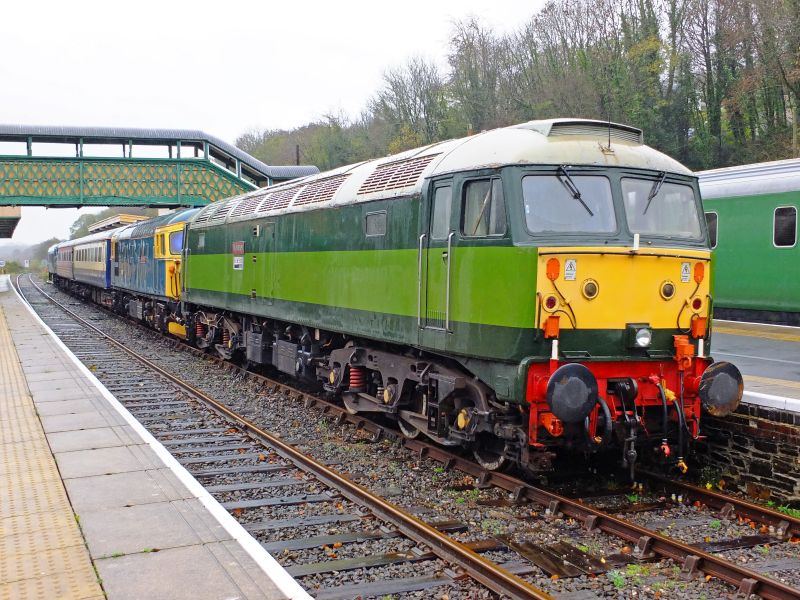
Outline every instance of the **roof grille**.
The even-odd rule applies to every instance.
[[[360,195],[383,191],[406,188],[415,185],[424,170],[439,153],[398,161],[381,165],[375,169],[356,192]]]
[[[349,175],[349,173],[333,176],[313,181],[307,184],[298,195],[294,201],[293,206],[299,206],[314,203],[323,202],[332,199],[339,188]]]
[[[612,140],[641,144],[643,143],[643,138],[641,130],[634,128],[623,127],[617,124],[587,123],[556,123],[551,126],[549,137],[562,136],[590,136],[608,139],[609,133]]]
[[[255,194],[244,198],[233,210],[230,215],[231,218],[254,214],[258,206],[265,196],[264,194]]]
[[[207,223],[211,214],[217,209],[217,203],[212,204],[208,205],[202,209],[200,211],[195,218],[192,223],[194,225],[199,225]]]
[[[222,202],[220,202],[213,213],[208,219],[210,223],[218,222],[224,220],[235,206],[239,203],[240,199],[235,199]]]
[[[300,187],[295,185],[271,193],[266,196],[261,204],[258,208],[257,212],[261,213],[269,211],[282,209],[288,207],[292,199],[296,194],[299,188]]]

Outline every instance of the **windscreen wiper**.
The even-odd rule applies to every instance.
[[[651,189],[647,199],[647,203],[645,208],[643,214],[646,214],[652,201],[658,194],[663,183],[667,175],[665,171],[660,172],[660,178],[654,183]]]
[[[583,206],[590,216],[594,216],[594,214],[582,198],[580,191],[571,177],[568,173],[565,165],[560,165],[557,172],[563,174],[564,178],[563,180],[557,173],[557,177],[562,184],[567,189],[574,199],[578,201]]]

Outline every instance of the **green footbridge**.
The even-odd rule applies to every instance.
[[[10,237],[19,219],[21,206],[72,207],[95,206],[142,206],[167,208],[200,206],[258,188],[320,172],[314,166],[270,166],[218,138],[197,130],[0,125],[0,237]]]

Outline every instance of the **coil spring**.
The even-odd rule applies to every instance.
[[[203,337],[205,333],[203,324],[201,322],[197,321],[195,324],[195,329],[196,337],[201,338]]]
[[[227,346],[229,344],[230,340],[230,335],[228,330],[227,329],[223,329],[222,334],[222,341],[223,345]]]
[[[364,388],[366,384],[366,368],[359,366],[351,366],[349,374],[349,386],[350,390],[359,390]]]

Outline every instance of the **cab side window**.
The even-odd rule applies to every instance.
[[[183,230],[169,233],[169,244],[170,254],[177,255],[181,254],[182,247],[183,243]]]
[[[447,239],[450,228],[450,220],[452,193],[450,185],[436,188],[434,198],[432,214],[431,239]]]
[[[501,180],[497,178],[476,180],[467,182],[463,189],[461,233],[465,236],[472,237],[503,236],[506,231],[506,214]]]

